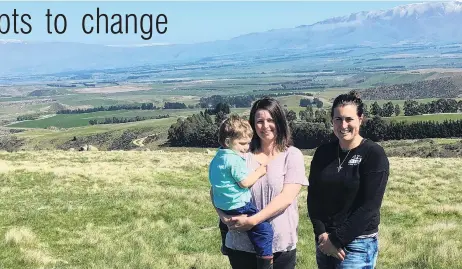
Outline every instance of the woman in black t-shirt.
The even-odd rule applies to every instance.
[[[389,174],[389,164],[388,159],[382,147],[368,139],[363,138],[359,133],[360,127],[363,121],[363,103],[354,91],[347,94],[339,95],[334,101],[331,113],[334,132],[338,140],[320,146],[316,151],[311,163],[307,201],[309,215],[314,229],[316,245],[316,257],[318,268],[327,269],[338,269],[375,268],[378,252],[378,226],[380,222],[380,209]]]

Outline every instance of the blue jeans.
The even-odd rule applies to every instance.
[[[378,253],[378,240],[377,235],[376,237],[366,238],[358,238],[354,240],[346,246],[344,248],[345,254],[345,258],[343,262],[342,262],[336,258],[323,254],[316,243],[316,259],[319,269],[374,269],[376,265]]]
[[[272,248],[273,236],[273,231],[272,227],[270,223],[265,221],[253,227],[251,230],[247,231],[249,238],[255,249],[257,256],[263,257],[264,256],[273,256]],[[229,215],[238,215],[245,214],[249,216],[254,215],[259,211],[252,203],[246,203],[245,206],[238,208],[230,210],[221,210],[225,213]]]

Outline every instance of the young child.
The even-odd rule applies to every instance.
[[[212,186],[212,199],[215,207],[219,209],[228,215],[238,215],[245,214],[249,216],[256,214],[258,211],[254,205],[250,202],[251,198],[251,194],[249,188],[261,177],[266,174],[266,164],[262,165],[253,172],[248,171],[243,154],[249,150],[249,146],[253,133],[250,123],[236,115],[233,115],[224,121],[219,128],[218,139],[221,146],[210,164],[209,171],[209,179]],[[273,231],[271,225],[266,221],[255,226],[250,230],[247,233],[256,251],[258,268],[272,268],[272,261],[273,255],[272,251]],[[222,233],[222,252],[226,249],[224,242],[227,231],[227,226],[220,221],[220,229]]]

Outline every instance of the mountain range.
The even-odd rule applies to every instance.
[[[368,48],[385,47],[400,47],[408,45],[420,45],[427,46],[462,43],[462,31],[459,27],[462,23],[462,2],[424,2],[426,3],[403,5],[387,10],[358,12],[346,16],[332,18],[309,25],[302,25],[294,28],[278,29],[264,32],[252,33],[225,40],[193,44],[182,44],[124,47],[59,42],[43,43],[24,42],[17,40],[0,40],[0,56],[3,63],[0,67],[0,77],[29,74],[48,74],[58,72],[94,69],[105,69],[145,65],[181,63],[211,59],[218,60],[222,57],[230,58],[241,55],[248,57],[263,57],[313,52],[325,50],[358,47]]]

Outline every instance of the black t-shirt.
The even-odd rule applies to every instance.
[[[352,241],[358,236],[372,234],[378,231],[378,226],[380,222],[380,208],[388,179],[389,173],[389,164],[388,159],[382,147],[371,140],[365,139],[360,145],[349,152],[344,152],[340,149],[338,140],[318,147],[311,162],[307,202],[308,206],[309,216],[312,222],[316,239],[320,234],[327,232],[332,243],[338,248],[343,247]],[[341,167],[339,170],[339,158]]]

